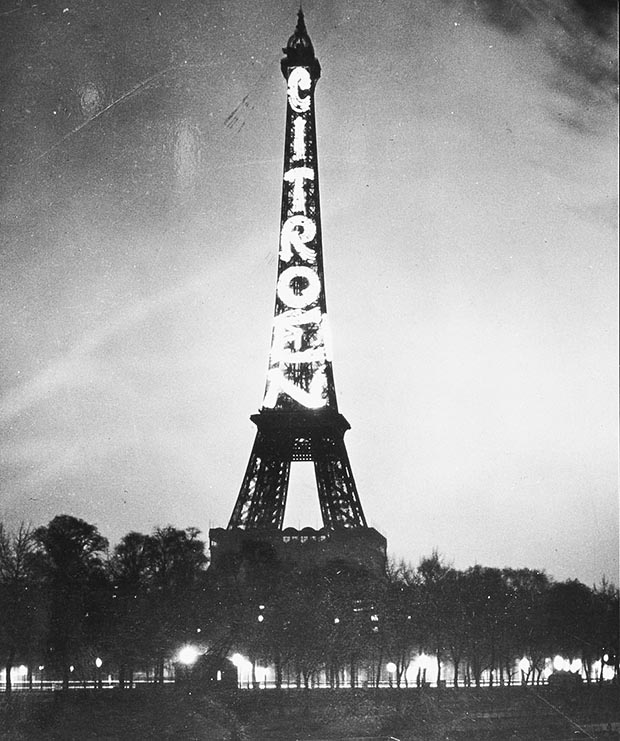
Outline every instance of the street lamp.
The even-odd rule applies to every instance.
[[[187,644],[178,651],[176,658],[179,663],[183,665],[183,669],[179,672],[178,679],[180,681],[187,681],[191,675],[191,668],[201,654],[200,650],[195,646]]]
[[[96,657],[95,662],[94,662],[97,669],[97,674],[96,685],[99,690],[102,686],[101,675],[102,660],[100,657]]]
[[[561,671],[565,670],[565,660],[562,656],[558,655],[556,655],[553,660],[553,669],[556,671]]]
[[[187,645],[179,650],[178,655],[178,661],[186,666],[190,666],[195,663],[198,658],[200,654],[199,650],[195,646]]]

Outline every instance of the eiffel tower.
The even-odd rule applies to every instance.
[[[250,418],[258,429],[242,485],[227,528],[210,529],[211,567],[218,568],[245,549],[271,550],[277,558],[312,563],[343,558],[378,574],[385,571],[386,541],[374,528],[368,528],[343,439],[350,425],[338,409],[327,332],[314,101],[314,94],[321,70],[300,9],[297,25],[284,50],[281,68],[287,84],[287,100],[278,273],[269,365],[262,409]],[[323,526],[320,530],[283,528],[291,464],[298,461],[313,461]]]

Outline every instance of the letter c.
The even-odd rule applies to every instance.
[[[294,67],[291,72],[288,78],[288,98],[291,108],[298,113],[303,113],[309,110],[311,101],[310,94],[312,83],[310,75],[308,71],[305,67]],[[302,91],[306,93],[302,98],[301,94]]]

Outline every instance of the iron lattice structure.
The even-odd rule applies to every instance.
[[[351,427],[338,410],[327,333],[314,101],[314,92],[321,70],[305,26],[303,15],[300,10],[297,26],[284,51],[281,67],[287,83],[287,106],[277,287],[268,375],[263,405],[259,413],[250,417],[258,429],[248,466],[227,530],[261,531],[282,529],[285,511],[291,463],[295,461],[313,461],[323,525],[326,530],[367,527],[344,442],[344,433]]]

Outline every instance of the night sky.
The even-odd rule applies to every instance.
[[[339,407],[353,427],[345,439],[367,520],[387,537],[390,554],[415,564],[435,548],[459,569],[475,564],[538,568],[559,579],[618,580],[617,419],[617,32],[616,3],[573,0],[304,0],[306,23],[323,70],[316,97],[326,287]],[[261,404],[267,367],[276,276],[286,96],[278,60],[296,21],[297,3],[279,1],[113,0],[0,0],[1,152],[1,519],[10,526],[43,524],[62,512],[93,522],[113,544],[131,529],[149,533],[156,525],[223,527],[228,523],[256,432],[248,418]],[[293,474],[285,525],[321,525],[312,474],[301,464]]]

